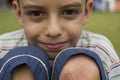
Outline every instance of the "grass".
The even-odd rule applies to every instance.
[[[120,13],[115,12],[113,13],[108,13],[98,12],[94,12],[91,17],[89,22],[88,23],[84,28],[84,29],[94,32],[102,34],[106,36],[112,43],[115,49],[119,56],[120,56]]]
[[[115,13],[101,12],[93,12],[87,25],[84,26],[84,29],[94,32],[102,34],[109,38],[109,39],[112,43],[115,48],[115,49],[119,56],[120,56],[120,13],[114,12]],[[21,28],[18,24],[16,20],[16,17],[14,11],[10,10],[11,11],[1,9],[0,12],[0,34],[5,33],[7,32],[16,30]]]
[[[10,11],[1,9],[0,12],[0,34],[11,31],[16,30],[20,28],[17,21],[16,22],[16,17],[14,12],[11,10]]]

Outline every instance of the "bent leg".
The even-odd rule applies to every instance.
[[[22,47],[16,48],[12,50],[0,60],[2,66],[0,66],[1,69],[1,67],[3,68],[0,74],[0,80],[50,80],[51,70],[50,64],[49,63],[49,59],[45,52],[41,49],[39,47],[31,46],[24,46],[26,47]]]
[[[69,48],[67,49],[66,49],[60,52],[57,56],[55,60],[53,68],[52,75],[51,79],[54,80],[109,80],[108,75],[105,69],[102,61],[99,55],[93,51],[90,50],[85,48]]]
[[[25,64],[23,64],[18,66],[14,69],[13,70],[11,74],[12,76],[12,80],[35,80],[33,75],[31,71],[27,65]]]
[[[100,73],[97,65],[94,60],[90,57],[86,55],[82,54],[78,54],[80,55],[77,55],[70,57],[66,63],[65,64],[63,68],[59,77],[59,80],[100,80]]]

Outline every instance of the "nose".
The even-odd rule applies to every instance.
[[[46,31],[46,36],[50,38],[57,38],[61,36],[62,34],[62,29],[58,18],[54,16],[53,16],[49,19],[48,24]]]

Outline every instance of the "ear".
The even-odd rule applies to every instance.
[[[86,2],[85,14],[84,16],[85,16],[83,25],[87,23],[90,17],[90,15],[93,9],[93,0],[88,0],[87,4]]]
[[[12,6],[14,9],[15,10],[17,19],[20,25],[23,26],[23,20],[21,11],[20,6],[16,0],[13,0]]]

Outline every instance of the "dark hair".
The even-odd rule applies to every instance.
[[[6,0],[8,6],[11,7],[12,7],[12,2],[15,0]],[[89,0],[85,0],[87,4],[87,2]]]
[[[8,6],[11,7],[12,5],[13,0],[6,0]]]

